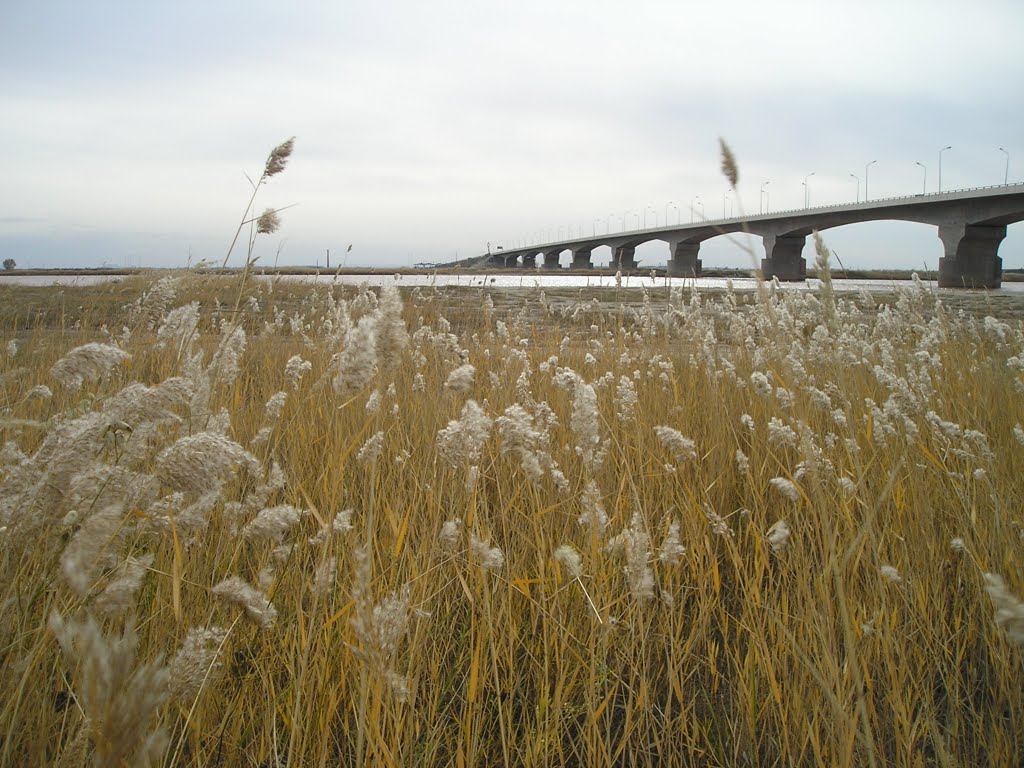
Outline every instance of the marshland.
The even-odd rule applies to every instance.
[[[1018,763],[1024,739],[1024,603],[1021,457],[1024,450],[1024,330],[1017,301],[1002,296],[935,291],[919,280],[887,293],[836,291],[827,243],[816,236],[818,286],[801,291],[758,279],[752,289],[617,285],[547,293],[540,287],[306,283],[252,274],[255,238],[277,226],[249,205],[238,233],[250,226],[245,268],[227,277],[190,270],[88,286],[0,288],[0,764],[77,766],[576,765],[1008,765]]]
[[[1021,749],[1021,593],[1024,328],[1018,320],[954,308],[922,284],[885,297],[790,290],[768,283],[753,292],[640,289],[623,305],[602,289],[554,300],[538,288],[504,299],[477,288],[379,289],[181,274],[38,294],[4,288],[0,501],[1,763],[81,765],[589,764],[913,765],[1012,764]]]

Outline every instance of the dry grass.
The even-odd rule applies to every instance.
[[[1022,326],[951,313],[923,288],[900,295],[881,311],[865,297],[837,300],[768,287],[763,297],[665,295],[624,308],[579,297],[554,304],[536,290],[492,311],[478,291],[403,291],[401,315],[412,336],[404,350],[396,320],[370,291],[182,275],[156,290],[140,281],[65,292],[58,303],[5,301],[2,331],[18,348],[0,362],[0,442],[7,443],[0,469],[0,765],[111,765],[148,755],[164,765],[511,764],[550,765],[1014,765],[1024,746],[1021,650],[997,624],[982,574],[995,571],[1021,595],[1021,450],[1013,429],[1022,420]],[[173,499],[165,449],[182,437],[213,431],[254,455],[211,487],[208,517],[188,517],[198,490]],[[49,369],[71,349],[91,341],[117,345],[132,357],[76,391],[56,384]],[[472,399],[491,420],[519,403],[539,431],[516,448],[497,425],[471,424],[446,448],[437,437]],[[377,318],[376,366],[354,392],[332,386],[361,318]],[[173,377],[187,381],[188,396],[169,401],[171,415],[119,402],[131,381],[153,387]],[[277,617],[263,627],[213,588],[237,575],[265,596],[243,598],[265,619],[268,599]],[[172,663],[191,628],[223,629],[191,674]],[[198,301],[198,331],[157,344],[170,310]],[[109,588],[128,562],[147,563],[138,590],[116,603]],[[677,458],[654,431],[668,425],[695,443],[696,458]],[[232,378],[223,340],[238,327],[248,340]],[[445,388],[450,372],[468,361],[476,370],[468,390]],[[139,645],[135,657],[116,645],[132,615]],[[294,354],[312,366],[294,388],[284,370]],[[139,674],[101,672],[111,658],[135,658]],[[659,558],[674,522],[686,554]],[[309,541],[347,509],[352,528]],[[581,554],[579,577],[555,551],[565,543]],[[246,528],[258,517],[283,521],[275,536]],[[62,625],[73,652],[63,654],[49,624],[56,613]],[[288,393],[278,418],[268,418],[264,406],[278,392]],[[127,748],[108,736],[113,727],[139,735]],[[581,525],[597,501],[608,525]],[[380,432],[380,459],[367,461],[364,445]],[[630,415],[621,376],[636,387],[635,415]],[[90,545],[82,532],[100,527],[105,514],[113,523]],[[793,501],[771,483],[776,477],[792,481]],[[781,519],[792,532],[787,540],[768,531]],[[27,395],[43,383],[54,390],[49,400]],[[470,427],[485,431],[476,457]],[[393,355],[380,340],[390,321]],[[275,462],[287,482],[267,481]],[[302,511],[292,526],[280,506]],[[199,455],[209,469],[226,455]]]

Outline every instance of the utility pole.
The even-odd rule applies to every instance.
[[[326,249],[326,267],[329,271],[330,267],[330,253],[329,249]]]

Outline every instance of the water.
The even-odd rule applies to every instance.
[[[614,275],[604,274],[587,275],[525,274],[519,272],[506,274],[385,274],[355,274],[281,275],[279,279],[323,284],[366,285],[376,287],[391,283],[401,287],[459,286],[500,289],[537,287],[547,289],[612,288],[616,286]],[[58,275],[4,276],[0,273],[0,285],[49,286],[87,286],[120,281],[124,278],[116,275]],[[726,278],[705,277],[697,278],[673,278],[642,276],[624,276],[621,283],[623,288],[658,287],[695,287],[707,290],[724,290],[728,282]],[[877,280],[833,279],[833,287],[836,292],[888,292],[914,286],[913,280]],[[988,292],[997,295],[1024,295],[1024,282],[1004,282],[1000,288]],[[803,282],[781,284],[786,288],[797,290],[817,290],[821,283],[815,278]],[[756,289],[755,278],[732,278],[732,286],[738,291]],[[935,281],[921,281],[928,289],[937,289]],[[959,294],[961,289],[941,289]]]

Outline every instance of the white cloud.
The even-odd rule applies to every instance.
[[[248,193],[243,172],[258,173],[269,148],[292,134],[298,137],[292,165],[261,192],[261,205],[299,204],[284,214],[285,259],[301,263],[353,241],[365,261],[429,260],[478,251],[487,243],[562,227],[591,229],[650,207],[662,218],[670,200],[686,220],[691,202],[699,194],[709,215],[720,212],[724,185],[718,172],[717,136],[728,138],[741,162],[741,194],[747,210],[756,211],[761,182],[769,178],[773,208],[802,205],[804,175],[814,170],[811,191],[814,202],[851,200],[866,161],[879,159],[871,171],[872,196],[915,192],[924,161],[935,184],[938,147],[954,144],[943,160],[944,187],[1000,182],[1004,156],[995,149],[1017,139],[1024,108],[1011,94],[1024,77],[1024,61],[1013,55],[1024,11],[1011,2],[734,2],[726,6],[687,2],[459,2],[436,4],[407,2],[274,4],[185,2],[164,8],[133,3],[24,5],[14,10],[0,35],[0,106],[15,119],[0,123],[0,142],[8,152],[0,210],[18,219],[19,248],[28,230],[60,233],[63,244],[83,225],[110,233],[170,233],[181,240],[157,239],[153,259],[180,262],[180,241],[213,244],[231,234]],[[1001,251],[1007,264],[1024,260],[1024,244],[1015,224]],[[878,244],[850,235],[851,261],[870,264]],[[917,266],[933,242],[907,244],[907,266]],[[0,253],[13,246],[11,225],[0,221]],[[1024,146],[1011,146],[1016,165],[1024,161]]]

